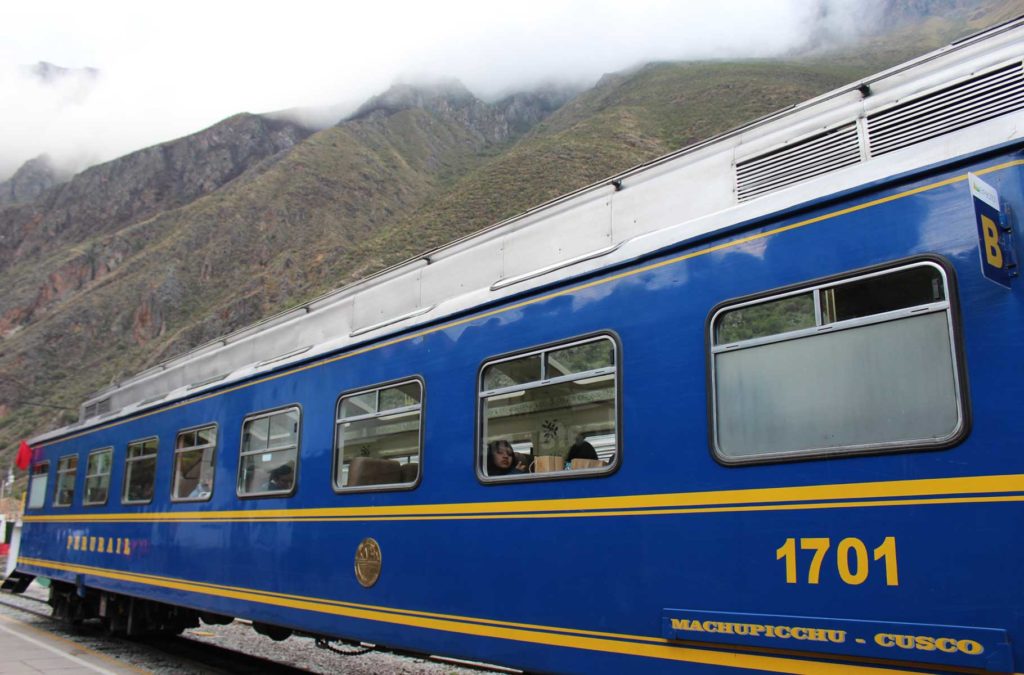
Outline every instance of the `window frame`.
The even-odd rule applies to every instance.
[[[335,401],[333,418],[331,487],[336,494],[350,494],[354,493],[406,491],[415,490],[422,482],[424,469],[426,404],[426,386],[424,378],[418,374],[364,387],[346,390],[339,394]],[[419,466],[416,479],[408,483],[392,483],[377,485],[353,486],[340,486],[337,482],[340,456],[339,449],[340,410],[343,399],[408,384],[416,382],[420,388],[418,444],[418,462]],[[356,418],[359,420],[394,414],[402,409],[395,409],[382,413],[369,414]]]
[[[156,490],[156,474],[158,465],[154,465],[153,488],[153,492],[148,500],[131,500],[127,498],[128,490],[128,479],[131,474],[128,469],[130,463],[139,461],[153,456],[155,464],[158,460],[159,454],[159,437],[154,435],[127,442],[126,446],[122,485],[121,500],[121,505],[143,505],[152,503]],[[150,441],[154,441],[156,445],[155,449],[152,455],[145,455],[132,458],[129,453],[131,446],[138,444],[144,444]]]
[[[240,428],[239,445],[239,457],[236,481],[236,496],[241,499],[264,498],[270,497],[277,498],[292,497],[298,489],[299,468],[302,440],[303,409],[300,403],[295,403],[271,409],[252,413],[244,417]],[[243,452],[245,425],[249,422],[268,417],[295,409],[298,413],[297,428],[294,449],[294,475],[291,488],[286,490],[251,492],[242,492],[241,487],[242,472],[244,465],[243,458],[250,455],[262,454],[268,452],[280,452],[290,448],[278,448],[255,451]]]
[[[79,453],[69,453],[58,458],[57,467],[55,473],[54,493],[51,504],[56,508],[68,508],[72,506],[74,502],[74,498],[77,491],[77,471],[80,461]],[[70,500],[66,503],[60,502],[58,500],[61,482],[60,477],[65,473],[73,473],[74,477],[72,484],[72,492]],[[61,464],[64,460],[70,458],[75,458],[75,467],[73,471],[67,470],[61,471]]]
[[[945,449],[956,446],[964,440],[970,432],[972,421],[956,275],[953,265],[941,255],[925,254],[856,269],[724,301],[711,308],[705,323],[705,340],[709,451],[715,461],[727,467],[779,463]],[[741,457],[727,456],[721,452],[718,441],[717,390],[715,375],[715,356],[721,353],[885,323],[918,315],[937,314],[945,311],[953,370],[954,395],[958,417],[956,426],[950,434],[942,438],[884,442],[746,455]],[[823,324],[819,291],[886,275],[921,266],[930,266],[938,270],[942,279],[946,299],[855,318]],[[728,343],[716,344],[715,335],[717,319],[727,312],[813,291],[816,326]]]
[[[37,506],[31,506],[32,485],[35,478],[42,474],[37,473],[37,469],[41,466],[47,466],[46,474],[48,480],[51,475],[49,469],[51,464],[50,460],[43,460],[32,465],[32,472],[29,478],[25,502],[26,510],[37,510],[46,508],[46,499],[48,491],[48,486],[43,488],[42,503]]]
[[[82,501],[83,506],[100,506],[105,505],[109,502],[110,488],[114,457],[114,450],[113,446],[105,446],[91,451],[87,454],[83,488]],[[89,479],[92,478],[102,477],[104,475],[108,476],[106,495],[103,501],[92,501],[88,500]],[[105,474],[99,473],[95,474],[89,474],[89,463],[95,455],[110,452],[110,460],[108,464],[109,471]]]
[[[475,385],[476,418],[474,444],[474,468],[478,482],[485,485],[495,485],[528,482],[607,477],[617,472],[622,464],[622,424],[624,395],[622,377],[622,342],[620,336],[614,331],[606,329],[568,338],[552,341],[489,357],[479,365]],[[587,470],[567,470],[539,473],[529,473],[501,476],[488,476],[485,471],[486,459],[486,448],[484,428],[485,420],[484,408],[485,396],[494,396],[517,391],[523,391],[595,376],[606,368],[547,379],[543,378],[546,359],[542,356],[547,353],[598,340],[603,338],[610,340],[614,348],[615,362],[614,370],[615,396],[614,400],[615,440],[615,456],[611,465]],[[483,389],[483,380],[485,369],[496,364],[526,357],[540,354],[542,379],[525,385],[516,385],[488,390]]]
[[[180,429],[175,434],[175,438],[171,461],[171,469],[170,502],[175,503],[190,503],[207,502],[211,500],[215,490],[216,484],[217,455],[220,444],[219,424],[215,422],[209,422]],[[188,448],[178,448],[178,439],[184,434],[208,428],[212,428],[214,435],[213,449],[211,461],[213,472],[209,494],[204,497],[189,498],[185,497],[176,497],[177,457],[179,453],[200,449],[204,449],[210,446],[192,446]]]

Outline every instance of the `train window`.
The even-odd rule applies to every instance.
[[[216,424],[179,432],[175,443],[172,501],[194,501],[207,500],[212,496],[214,475],[214,460],[216,448],[217,430]]]
[[[617,347],[612,337],[601,336],[557,345],[486,363],[481,370],[479,398],[482,429],[479,459],[479,474],[484,480],[525,478],[530,475],[551,474],[564,476],[587,475],[609,471],[617,458]]]
[[[49,462],[41,462],[33,467],[32,476],[30,484],[27,505],[31,509],[36,509],[44,507],[47,490],[49,471]]]
[[[406,488],[414,486],[418,482],[421,457],[423,384],[418,380],[410,380],[343,395],[338,400],[336,421],[334,486],[339,490],[375,488]]]
[[[58,462],[55,492],[53,503],[54,506],[69,506],[73,503],[77,471],[78,455],[69,455],[60,458]]]
[[[154,494],[158,441],[156,437],[128,443],[125,465],[125,473],[122,497],[122,504],[143,504],[151,502]]]
[[[289,494],[294,490],[298,455],[300,414],[298,407],[250,416],[243,422],[237,492],[241,496],[256,496]]]
[[[90,452],[87,459],[85,483],[85,490],[83,500],[83,505],[101,505],[106,504],[108,497],[112,458],[112,448],[105,448]]]
[[[923,261],[790,291],[783,295],[728,305],[714,312],[711,322],[712,442],[717,457],[725,464],[824,455],[949,446],[961,437],[965,429],[965,408],[947,270],[937,262]]]

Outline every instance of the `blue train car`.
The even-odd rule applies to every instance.
[[[140,374],[86,401],[78,424],[37,437],[18,574],[51,578],[55,612],[70,619],[98,616],[117,631],[179,630],[198,621],[244,617],[273,638],[294,632],[550,672],[1015,672],[1024,665],[1024,540],[1018,537],[1024,517],[1024,284],[1017,276],[1018,214],[1024,212],[1024,24],[1012,23],[598,184]]]

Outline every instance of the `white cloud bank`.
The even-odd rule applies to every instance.
[[[199,130],[239,111],[263,112],[298,107],[333,107],[342,114],[396,81],[454,76],[483,98],[546,81],[593,82],[602,74],[654,60],[777,55],[802,44],[812,27],[824,23],[839,31],[854,26],[864,3],[852,0],[599,1],[559,0],[494,3],[457,0],[352,2],[239,2],[183,0],[176,2],[53,1],[46,3],[18,3],[6,8],[0,27],[0,181],[31,157],[47,153],[66,169],[75,169]],[[24,67],[42,61],[68,68],[97,68],[97,78],[81,73],[44,85]]]

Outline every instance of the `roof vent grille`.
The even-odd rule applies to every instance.
[[[98,401],[95,401],[85,406],[84,413],[81,417],[81,421],[87,419],[108,413],[111,411],[112,407],[111,402],[111,398],[107,397]]]
[[[795,142],[761,155],[737,162],[737,198],[741,203],[770,192],[859,162],[861,157],[856,124],[851,123]]]
[[[870,155],[877,156],[921,142],[1024,108],[1024,72],[1020,61],[962,81],[926,95],[900,103],[888,109],[869,115],[867,121]]]

